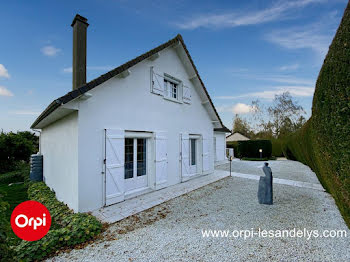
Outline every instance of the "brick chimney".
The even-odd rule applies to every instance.
[[[72,69],[73,73],[73,90],[77,89],[86,83],[86,50],[87,28],[89,25],[86,18],[83,17],[78,14],[77,13],[71,25],[73,28],[73,65]]]

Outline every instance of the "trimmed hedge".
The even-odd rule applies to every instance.
[[[327,55],[318,77],[313,102],[312,114],[311,118],[304,126],[301,130],[297,132],[288,139],[284,148],[286,156],[291,159],[295,159],[304,163],[312,168],[327,191],[331,193],[337,203],[338,207],[346,222],[350,227],[350,114],[350,9],[350,2],[349,2],[339,27],[330,47]]]
[[[276,160],[276,158],[272,156],[271,158],[251,158],[243,157],[242,160],[251,161],[263,161]]]
[[[280,139],[271,139],[272,147],[272,156],[277,157],[284,157],[283,150],[283,141]]]
[[[57,250],[67,247],[72,247],[75,245],[88,241],[98,235],[102,229],[102,225],[96,218],[89,214],[81,213],[75,213],[64,204],[56,199],[55,194],[42,182],[34,183],[29,186],[28,193],[29,199],[37,201],[45,205],[49,210],[52,220],[51,228],[46,236],[39,240],[30,242],[26,241],[21,241],[19,245],[14,248],[16,255],[16,259],[23,261],[32,261],[42,259],[52,254]]]
[[[270,140],[248,140],[246,141],[238,141],[237,150],[237,157],[241,158],[245,157],[250,158],[260,158],[260,154],[259,149],[262,149],[262,157],[265,158],[270,158],[272,154],[272,144]]]

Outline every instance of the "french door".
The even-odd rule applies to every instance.
[[[147,138],[125,138],[125,157],[124,172],[125,192],[135,191],[146,188],[148,186],[147,161]]]

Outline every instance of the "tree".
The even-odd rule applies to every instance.
[[[305,112],[302,106],[301,106],[295,101],[293,99],[289,92],[285,92],[280,95],[275,95],[274,101],[272,106],[268,107],[267,111],[271,119],[264,125],[266,130],[272,130],[272,133],[275,138],[280,138],[292,133],[299,129],[305,122],[305,118],[304,116]]]
[[[250,137],[252,132],[250,127],[247,121],[243,119],[237,114],[236,114],[233,122],[233,126],[232,133],[238,132],[239,133],[245,136]]]
[[[16,167],[16,163],[22,161],[29,162],[30,155],[38,151],[38,137],[34,134],[30,132],[26,131],[24,132],[19,132],[15,133],[11,132],[7,133],[1,132],[0,135],[0,173],[2,173],[14,170]]]

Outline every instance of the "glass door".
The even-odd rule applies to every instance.
[[[135,191],[146,188],[148,186],[147,177],[147,139],[143,138],[125,138],[125,170],[124,174],[125,184],[125,192],[131,191]]]

